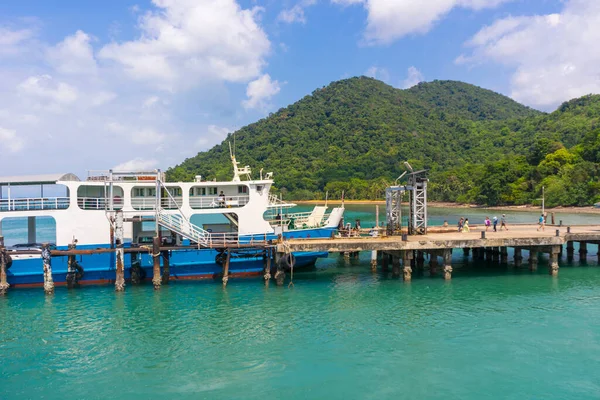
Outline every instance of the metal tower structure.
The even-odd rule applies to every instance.
[[[386,189],[386,205],[387,227],[388,235],[393,235],[401,232],[402,225],[401,220],[401,211],[402,199],[404,192],[408,192],[409,196],[409,216],[408,233],[411,235],[423,235],[427,233],[427,183],[426,170],[414,171],[408,162],[404,162],[407,169],[401,176],[396,179],[396,183],[407,174],[407,184],[391,186]]]

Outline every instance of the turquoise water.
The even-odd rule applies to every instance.
[[[316,270],[294,274],[294,288],[272,286],[265,288],[259,279],[230,279],[227,289],[212,281],[171,284],[156,292],[149,286],[128,286],[125,293],[115,293],[110,286],[76,289],[57,288],[55,296],[45,296],[41,288],[13,290],[0,300],[0,399],[42,398],[47,399],[139,399],[162,398],[193,399],[271,398],[304,399],[597,399],[600,392],[600,382],[597,371],[600,366],[600,271],[595,246],[590,246],[587,263],[562,259],[558,279],[547,274],[547,259],[541,258],[538,272],[463,259],[462,254],[455,253],[453,280],[447,283],[441,277],[415,276],[410,284],[369,270],[369,253],[347,263],[336,254],[318,262]]]

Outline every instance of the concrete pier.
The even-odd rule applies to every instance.
[[[519,247],[515,247],[514,250],[514,263],[517,268],[521,267],[523,258],[522,255],[522,249]]]
[[[444,276],[445,280],[449,280],[451,279],[451,275],[453,271],[452,266],[452,249],[446,249],[443,251],[444,267]]]
[[[537,271],[538,263],[538,252],[536,248],[530,248],[529,253],[529,267],[530,271],[534,272]]]
[[[550,255],[550,260],[549,271],[550,275],[554,276],[558,276],[558,272],[559,268],[558,260],[560,251],[560,246],[554,246],[551,248]]]
[[[124,238],[123,215],[122,211],[117,211],[115,215],[115,240],[116,254],[116,270],[115,291],[125,291],[124,266],[124,251],[123,246]]]
[[[42,247],[43,272],[44,282],[43,286],[46,294],[54,294],[54,284],[52,274],[51,259],[51,255],[50,251],[49,244],[45,243]]]

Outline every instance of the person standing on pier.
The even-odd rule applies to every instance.
[[[462,232],[463,231],[463,227],[464,219],[465,218],[461,217],[458,223],[458,232]]]
[[[540,217],[538,222],[539,226],[537,229],[538,232],[541,229],[543,232],[545,229],[545,218],[543,213]]]
[[[490,221],[489,217],[486,217],[484,222],[486,229],[485,227],[486,232],[487,232],[491,225],[491,221]]]
[[[469,221],[467,217],[464,221],[464,223],[462,228],[462,232],[469,232],[469,225],[468,221]]]
[[[496,232],[497,232],[497,229],[498,219],[495,215],[493,218],[493,231]]]
[[[502,214],[501,221],[501,228],[499,229],[503,230],[503,228],[507,230],[508,231],[507,225],[506,222],[506,215],[504,214]]]

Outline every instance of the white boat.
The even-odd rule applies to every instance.
[[[159,171],[139,172],[122,172],[118,171],[90,172],[84,181],[71,173],[30,176],[0,177],[0,236],[4,236],[7,248],[39,248],[41,241],[53,243],[57,249],[65,249],[76,241],[78,249],[95,249],[112,247],[114,240],[111,236],[111,222],[119,211],[124,217],[124,247],[147,245],[155,233],[157,219],[165,242],[184,245],[196,244],[196,249],[177,250],[172,252],[170,262],[171,279],[184,279],[210,277],[222,270],[214,243],[220,240],[247,242],[260,239],[272,240],[279,236],[299,238],[329,237],[337,228],[343,217],[344,207],[333,208],[329,213],[326,206],[316,206],[309,212],[291,213],[294,204],[283,201],[270,193],[273,181],[271,172],[252,180],[250,167],[239,168],[235,156],[231,155],[235,175],[232,181],[206,181],[199,176],[192,182],[166,182],[164,174]],[[111,253],[78,256],[78,261],[84,271],[79,283],[107,283],[115,280],[115,254]],[[41,255],[16,255],[7,274],[10,285],[39,285],[43,283]],[[262,271],[263,265],[262,251],[247,251],[232,255],[229,275],[256,274]],[[128,278],[130,266],[138,263],[149,277],[153,262],[150,254],[133,254],[125,263],[125,277]],[[66,281],[67,257],[52,257],[53,280],[59,284]],[[327,253],[296,253],[296,267],[311,265]],[[31,196],[35,190],[39,195]]]

